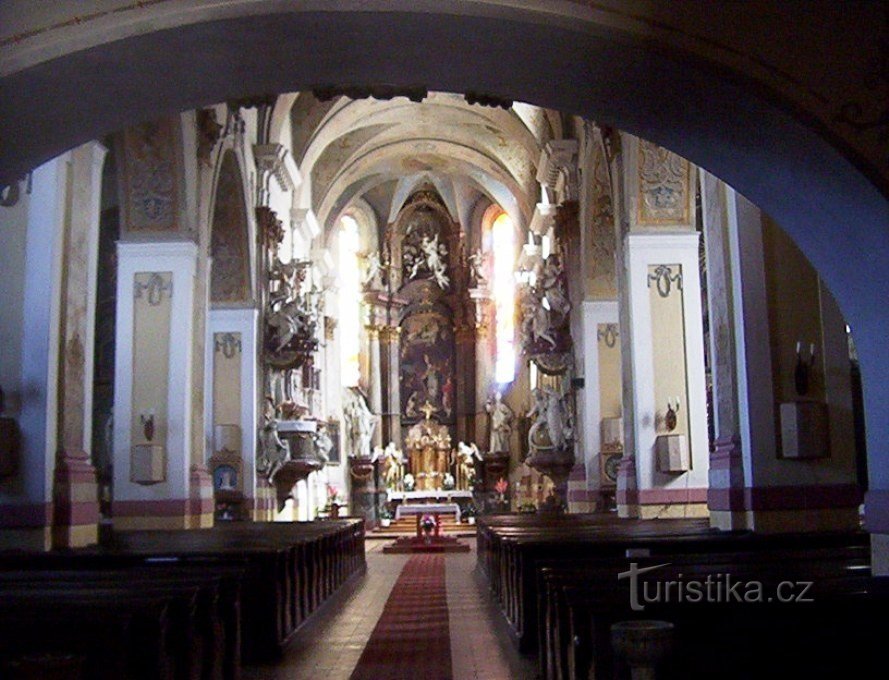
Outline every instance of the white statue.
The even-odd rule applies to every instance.
[[[493,400],[489,400],[486,405],[486,410],[490,415],[490,440],[489,453],[510,452],[510,436],[512,431],[513,413],[511,409],[502,401],[502,394],[498,391],[494,396]]]
[[[362,282],[364,288],[381,288],[383,284],[382,277],[383,267],[379,253],[374,251],[364,258],[367,266]]]
[[[529,443],[532,449],[541,449],[546,448],[563,449],[573,436],[573,429],[570,416],[565,404],[564,397],[553,390],[548,388],[536,388],[531,392],[534,399],[534,404],[527,416],[534,419],[528,434]],[[541,430],[550,443],[549,447],[541,445]]]
[[[540,276],[539,285],[543,292],[543,297],[547,302],[550,310],[562,315],[567,315],[571,307],[565,288],[562,263],[560,258],[554,253],[546,257]]]
[[[439,243],[437,233],[431,240],[428,236],[423,236],[420,246],[422,256],[415,259],[408,278],[412,281],[417,275],[420,267],[424,262],[431,273],[436,282],[443,290],[449,288],[449,278],[446,273],[446,265],[443,258],[447,255],[447,249],[445,245]]]
[[[383,477],[385,485],[387,489],[395,490],[402,481],[405,461],[402,451],[398,450],[394,442],[390,442],[383,451],[384,459],[384,470]]]
[[[356,457],[371,457],[371,441],[377,421],[377,417],[369,409],[363,396],[350,389],[347,393],[347,402],[344,408],[344,414],[349,435],[350,450],[349,455]]]
[[[261,451],[260,466],[266,473],[270,480],[290,457],[289,445],[280,438],[277,427],[277,421],[268,417],[260,432],[260,447]]]
[[[475,443],[466,444],[461,441],[457,447],[457,461],[458,479],[463,488],[468,489],[471,482],[475,476],[475,462],[483,460],[480,451]]]
[[[519,306],[522,312],[522,320],[520,328],[520,332],[523,346],[527,347],[531,343],[542,340],[550,344],[553,349],[558,345],[552,331],[551,314],[543,305],[543,299],[538,292],[525,285],[519,292]]]
[[[487,283],[484,271],[485,257],[481,248],[467,258],[470,270],[470,283],[476,287],[481,288]]]
[[[317,456],[326,463],[329,462],[329,455],[334,446],[334,442],[328,434],[326,425],[320,424],[317,431],[314,436],[314,443]]]

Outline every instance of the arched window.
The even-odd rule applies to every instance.
[[[341,382],[344,387],[353,387],[358,385],[360,374],[359,354],[360,350],[360,290],[358,253],[360,245],[359,230],[358,224],[352,216],[346,215],[340,219],[339,245],[338,249],[339,297],[339,313],[341,372]]]
[[[496,345],[495,368],[495,379],[498,384],[512,383],[515,377],[516,352],[515,343],[515,280],[514,276],[515,256],[515,229],[513,221],[505,212],[501,212],[494,220],[491,226],[492,279],[492,290],[495,306],[495,341]]]

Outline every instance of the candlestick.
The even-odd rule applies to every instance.
[[[796,354],[799,355],[801,351],[801,341],[798,340],[796,343]]]

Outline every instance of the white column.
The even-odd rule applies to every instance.
[[[163,528],[184,527],[189,513],[190,454],[191,430],[192,333],[194,282],[196,270],[197,247],[192,241],[147,243],[118,242],[118,275],[114,425],[114,520],[116,528]],[[134,287],[137,273],[169,272],[172,283],[169,336],[155,339],[168,347],[166,429],[166,439],[158,442],[166,447],[165,480],[152,484],[139,484],[131,481],[133,410],[132,406],[134,382],[146,377],[134,375],[134,334],[135,312]]]
[[[601,433],[602,412],[601,407],[601,385],[598,344],[598,329],[601,324],[618,324],[618,301],[583,301],[583,350],[585,357],[584,398],[585,408],[583,438],[583,448],[586,453],[586,473],[588,489],[598,491],[601,485],[599,457],[602,450]]]
[[[240,392],[240,415],[242,464],[243,486],[245,497],[256,502],[256,469],[258,421],[258,402],[260,387],[258,365],[259,350],[258,321],[258,310],[254,308],[240,308],[238,309],[212,309],[209,314],[207,351],[208,363],[206,387],[208,402],[205,418],[207,440],[213,442],[214,413],[213,396],[213,378],[214,372],[212,363],[215,352],[213,341],[214,335],[218,333],[238,333],[241,341]]]
[[[33,170],[27,214],[21,325],[20,386],[20,405],[17,418],[21,441],[17,476],[0,486],[0,503],[4,516],[0,526],[0,543],[40,549],[51,547],[52,480],[57,443],[57,416],[62,244],[70,153],[66,153]],[[7,399],[11,402],[12,391],[7,386]]]
[[[630,233],[626,238],[630,323],[632,327],[631,357],[634,388],[634,428],[640,511],[643,517],[706,515],[709,457],[700,280],[698,259],[699,235],[693,232],[668,234]],[[680,408],[688,409],[688,442],[691,458],[689,471],[681,474],[665,474],[657,470],[655,449],[659,412],[663,415],[666,404],[655,404],[655,374],[654,355],[655,343],[659,342],[658,329],[653,327],[649,283],[649,266],[664,264],[680,265],[682,274],[682,294],[687,398]]]

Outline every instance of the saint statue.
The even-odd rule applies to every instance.
[[[347,403],[344,409],[344,415],[349,436],[350,449],[349,454],[354,457],[371,457],[371,442],[374,430],[377,423],[377,416],[371,413],[363,396],[355,391],[349,390],[347,399]]]
[[[490,440],[489,453],[510,452],[510,439],[514,414],[510,408],[502,401],[502,394],[498,391],[492,400],[487,401],[486,410],[490,416]]]
[[[328,463],[330,451],[333,449],[333,441],[328,434],[326,425],[322,423],[319,425],[314,437],[314,442],[316,454],[324,463]]]

